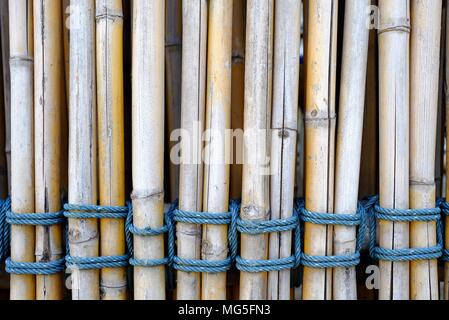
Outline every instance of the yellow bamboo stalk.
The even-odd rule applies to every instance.
[[[186,139],[182,139],[182,160],[180,170],[179,209],[189,211],[202,211],[203,188],[202,135],[204,130],[206,97],[207,29],[207,0],[183,0],[182,6],[183,14],[183,35],[182,68],[181,129],[185,131]],[[177,223],[177,253],[179,257],[189,259],[201,259],[201,227],[197,225]],[[177,300],[199,300],[201,296],[201,283],[200,274],[177,271]]]
[[[97,135],[96,112],[96,79],[95,56],[95,3],[90,0],[72,0],[70,15],[70,98],[69,119],[70,123],[69,142],[69,204],[92,205],[97,203]],[[71,255],[75,257],[95,257],[99,255],[99,231],[96,219],[69,219],[69,239]],[[99,280],[99,270],[82,270],[74,269],[71,276],[72,282],[72,300],[96,300],[100,299]]]
[[[437,121],[438,110],[439,68],[441,30],[442,0],[437,0],[424,2],[412,0],[411,5],[411,16],[413,23],[411,35],[410,108],[410,207],[419,209],[426,208],[434,208],[436,199],[435,172],[435,160]],[[410,266],[411,296],[412,300],[438,300],[439,293],[437,260],[426,260],[422,261],[412,261]],[[419,247],[430,247],[436,245],[436,222],[413,222],[410,226],[411,237],[410,246],[414,248]]]
[[[8,189],[10,192],[11,184],[11,113],[11,88],[10,65],[9,24],[9,0],[0,0],[0,33],[2,53],[1,54],[3,69],[2,75],[4,95],[4,109],[5,131],[5,144],[4,149],[6,157]]]
[[[233,32],[232,39],[233,43],[232,64],[232,78],[231,101],[231,126],[234,131],[243,129],[244,107],[244,88],[245,66],[245,16],[246,0],[233,0]],[[242,164],[241,157],[243,154],[243,146],[236,143],[233,147],[233,162],[230,170],[230,195],[231,199],[240,199],[242,191]]]
[[[182,55],[182,0],[168,0],[166,3],[166,20],[165,51],[166,57],[165,61],[166,69],[166,93],[167,115],[167,128],[169,135],[175,130],[180,128],[181,116],[181,85]],[[171,161],[169,163],[169,178],[170,202],[176,201],[179,196],[179,165]],[[169,141],[169,149],[170,151],[177,141]]]
[[[274,0],[247,0],[246,56],[245,79],[245,97],[244,120],[245,137],[244,142],[244,161],[242,183],[242,208],[240,213],[242,220],[261,221],[269,219],[270,206],[269,197],[270,193],[269,178],[269,164],[267,160],[270,150],[270,135],[268,131],[271,125],[272,77],[272,71],[274,8]],[[267,272],[256,273],[240,272],[240,300],[263,300],[267,298]],[[253,235],[241,234],[241,255],[243,259],[254,260],[263,260],[268,258],[268,235]]]
[[[11,161],[14,165],[11,172],[11,191],[12,211],[16,213],[29,213],[34,211],[34,158],[33,127],[33,29],[32,2],[25,0],[11,0],[9,4],[10,56],[11,84],[11,107],[14,111],[11,115],[11,147]],[[16,262],[34,262],[35,230],[34,226],[11,226],[11,259]],[[11,275],[11,289],[10,294],[11,300],[34,300],[36,296],[35,281],[35,275]]]
[[[385,208],[408,209],[409,205],[409,60],[410,4],[408,0],[380,0],[379,59],[379,67],[380,140],[380,205]],[[409,262],[396,262],[380,261],[380,284],[379,299],[384,300],[409,300]],[[409,224],[385,221],[381,221],[379,225],[380,246],[389,249],[409,248]]]
[[[109,206],[125,206],[124,157],[124,93],[123,70],[123,9],[121,0],[96,0],[96,18],[97,24],[96,28],[97,56],[97,89],[99,172],[99,189],[100,205]],[[125,237],[125,226],[123,220],[111,219],[102,219],[100,225],[100,232],[101,236],[100,249],[102,256],[119,256],[126,254]],[[100,287],[102,300],[125,300],[127,296],[127,289],[126,268],[107,268],[101,270]]]
[[[360,169],[361,149],[362,145],[366,76],[369,38],[369,30],[366,26],[366,16],[365,11],[371,0],[346,0],[345,13],[342,70],[341,79],[336,161],[335,186],[335,213],[340,214],[357,213]],[[333,274],[333,299],[338,300],[357,300],[357,288],[355,267],[349,268],[335,268]],[[356,227],[335,226],[334,231],[334,255],[341,255],[354,254],[356,247]]]
[[[301,1],[295,0],[283,0],[277,2],[275,8],[274,52],[273,75],[273,100],[271,162],[272,169],[270,202],[271,212],[271,219],[286,219],[292,216],[295,190],[295,166],[298,129],[299,72],[300,66],[301,18]],[[270,272],[268,278],[268,300],[290,300],[290,270],[284,270]],[[292,232],[269,234],[269,259],[289,258],[292,254]]]
[[[333,212],[335,128],[336,121],[335,100],[336,58],[338,1],[318,0],[309,3],[308,13],[308,23],[306,67],[307,69],[305,125],[306,146],[305,154],[306,178],[305,197],[307,210],[318,212]],[[303,299],[308,300],[324,300],[331,299],[332,291],[332,269],[316,269],[305,267],[303,279]],[[323,256],[332,254],[332,227],[305,223],[304,248],[305,254]]]
[[[231,120],[232,34],[233,0],[215,0],[209,3],[208,46],[206,121],[206,129],[210,132],[206,137],[204,177],[203,210],[207,212],[228,212],[229,197],[230,159],[230,145],[226,136],[231,126]],[[202,260],[226,260],[228,253],[228,226],[205,225],[203,229],[202,246]],[[202,300],[226,300],[226,273],[202,273]]]
[[[139,228],[161,228],[164,224],[164,181],[163,176],[164,162],[164,69],[165,1],[138,0],[133,2],[133,77],[132,81],[133,103],[133,196],[134,224]],[[165,269],[163,265],[158,267],[134,267],[134,294],[136,300],[160,300],[165,299]],[[164,255],[164,236],[154,237],[134,237],[134,251],[136,259],[162,259]]]
[[[34,74],[35,84],[34,113],[35,127],[34,131],[35,151],[35,194],[36,212],[41,213],[61,211],[61,189],[60,185],[61,167],[61,112],[65,107],[64,64],[63,59],[61,2],[50,0],[34,0],[34,21],[35,67]],[[46,262],[61,259],[65,253],[62,240],[62,225],[36,227],[36,262]],[[37,300],[61,300],[63,296],[63,273],[52,275],[41,275],[36,277],[37,295]]]

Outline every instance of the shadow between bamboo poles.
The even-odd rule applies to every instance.
[[[409,60],[410,4],[408,0],[379,0],[380,13],[379,50],[380,120],[380,205],[385,208],[408,209],[409,205]],[[384,300],[409,300],[409,262],[396,262],[380,261],[380,282],[379,299]],[[385,221],[380,221],[379,226],[380,247],[390,249],[409,248],[409,224]]]
[[[24,0],[10,1],[9,6],[10,53],[11,83],[11,106],[14,111],[11,115],[11,127],[16,129],[11,131],[11,161],[14,165],[11,172],[11,191],[12,211],[16,213],[29,213],[34,211],[34,154],[33,131],[33,31],[32,2]],[[16,262],[34,262],[35,232],[34,226],[11,226],[11,259]],[[11,275],[11,289],[10,294],[11,300],[34,300],[36,296],[35,275]]]
[[[270,208],[269,197],[270,193],[269,182],[269,164],[267,160],[270,150],[270,137],[268,130],[271,126],[272,73],[274,0],[247,0],[247,12],[245,86],[245,99],[244,122],[245,133],[244,146],[244,157],[241,219],[259,221],[268,219]],[[267,296],[267,272],[256,273],[240,272],[240,300],[265,300]],[[265,260],[268,256],[268,235],[249,235],[241,234],[241,255],[243,259],[258,260]]]
[[[182,6],[183,14],[182,86],[181,101],[181,127],[189,139],[181,139],[182,161],[180,167],[179,206],[181,210],[194,211],[202,211],[203,191],[202,134],[204,130],[205,120],[206,90],[207,36],[207,0],[183,0]],[[201,259],[201,226],[191,224],[177,223],[177,253],[179,257],[189,259]],[[199,300],[201,296],[201,275],[197,273],[190,273],[177,271],[177,300]]]
[[[411,1],[411,18],[413,22],[413,26],[411,34],[410,107],[410,208],[434,208],[436,199],[435,172],[435,161],[436,139],[438,107],[438,92],[441,27],[442,1],[436,0],[427,2]],[[410,265],[410,298],[414,300],[438,300],[439,292],[437,259],[433,260],[412,261]],[[436,222],[411,222],[410,227],[411,239],[410,244],[411,248],[435,246],[437,242],[436,235]]]
[[[133,196],[134,224],[139,228],[147,228],[158,229],[164,225],[164,183],[163,179],[164,143],[164,96],[165,22],[165,1],[138,0],[133,2],[133,77],[132,81],[133,103]],[[134,295],[136,300],[164,300],[166,295],[165,288],[165,266],[157,267],[134,267]],[[164,236],[154,237],[134,237],[134,251],[136,259],[161,259],[165,256],[164,251]]]
[[[0,88],[0,199],[6,199],[9,193],[8,186],[8,169],[5,150],[5,136],[6,132],[5,107],[6,102],[5,99],[5,88],[4,83],[5,82],[1,81]],[[3,71],[4,67],[3,62],[0,58],[0,76],[3,81]],[[1,6],[0,8],[0,16],[1,14]],[[1,20],[0,23],[1,26]]]
[[[445,141],[446,149],[446,171],[445,169],[446,177],[446,201],[449,202],[449,188],[448,169],[449,149],[448,145],[449,129],[449,9],[446,4],[446,41],[445,64],[445,102],[446,120],[445,118],[446,126],[446,143]],[[449,262],[444,263],[444,299],[449,301]],[[449,217],[446,217],[445,222],[445,248],[449,250]]]
[[[72,0],[70,14],[70,98],[69,119],[70,123],[69,144],[69,204],[84,204],[88,205],[97,204],[97,144],[96,89],[95,42],[95,5],[94,1],[78,0]],[[99,255],[99,232],[96,219],[69,219],[69,239],[71,255],[75,257],[95,257]],[[77,300],[96,300],[100,299],[99,280],[99,270],[79,270],[74,268],[71,275],[72,285],[72,299]]]
[[[246,0],[233,0],[233,29],[232,40],[233,44],[232,53],[232,67],[231,112],[231,124],[233,131],[237,137],[237,142],[233,147],[232,161],[230,172],[230,199],[241,199],[242,189],[242,174],[243,162],[242,158],[243,150],[243,146],[240,139],[237,135],[238,131],[243,130],[244,108],[244,88],[245,66],[245,22]]]
[[[168,0],[166,3],[166,18],[165,53],[166,57],[165,61],[166,71],[166,93],[167,115],[167,127],[169,150],[171,150],[179,141],[171,141],[170,136],[173,131],[179,129],[181,125],[181,100],[182,42],[182,0]],[[173,202],[179,199],[179,164],[169,160],[169,184],[170,196],[169,201]]]
[[[370,0],[348,0],[345,6],[342,68],[340,92],[339,117],[337,139],[336,167],[335,180],[335,214],[342,214],[356,213],[358,206],[358,197],[363,126],[367,63],[368,53],[369,31],[366,25],[366,9],[370,4]],[[357,300],[356,267],[333,269],[333,300]],[[333,246],[335,255],[353,254],[356,249],[356,227],[334,226]]]
[[[305,196],[307,209],[316,212],[333,212],[334,172],[335,136],[336,113],[335,106],[336,60],[338,1],[310,1],[308,11],[308,36],[306,64],[307,71],[305,124],[306,146],[306,183]],[[303,299],[308,300],[324,300],[331,299],[332,291],[332,269],[314,269],[305,267],[303,281]],[[323,256],[332,254],[332,227],[305,223],[304,250],[306,254]]]
[[[294,199],[295,169],[298,116],[300,53],[301,31],[301,1],[295,0],[277,2],[275,8],[274,50],[273,93],[271,161],[272,174],[271,179],[271,219],[287,219],[292,216]],[[268,300],[290,300],[290,274],[291,270],[271,271],[268,277]],[[269,259],[289,258],[292,254],[292,231],[281,233],[274,233],[269,235]]]
[[[124,147],[124,93],[123,70],[123,9],[121,0],[96,0],[97,38],[97,100],[98,122],[99,177],[100,205],[107,206],[125,206]],[[102,219],[100,223],[100,231],[101,237],[100,250],[102,256],[120,256],[126,254],[125,239],[125,223],[123,219]],[[127,279],[126,268],[122,268],[111,268],[101,269],[101,300],[127,300]]]
[[[61,211],[61,154],[62,148],[61,139],[61,114],[65,106],[64,63],[63,59],[62,26],[61,2],[50,0],[35,0],[33,4],[34,8],[34,29],[35,59],[34,78],[35,82],[34,89],[34,131],[35,153],[35,200],[37,213],[56,212]],[[36,262],[47,262],[61,259],[65,253],[62,241],[62,225],[36,227]],[[63,272],[52,275],[37,275],[36,280],[36,296],[38,300],[61,300],[63,296]]]
[[[230,151],[229,140],[226,136],[227,132],[231,127],[231,103],[232,51],[232,34],[233,0],[217,0],[209,2],[208,27],[208,54],[207,77],[206,116],[206,129],[211,133],[206,137],[204,153],[205,154],[203,208],[204,212],[228,212],[229,206]],[[202,239],[202,259],[216,261],[225,260],[228,255],[228,226],[204,225]],[[227,273],[202,273],[202,300],[226,300],[226,287]]]
[[[8,190],[8,194],[10,194],[11,184],[11,89],[10,66],[9,22],[9,9],[8,0],[0,0],[0,33],[2,53],[1,54],[3,68],[2,73],[4,96],[4,109],[5,131],[5,144],[4,149],[6,156],[7,172]]]

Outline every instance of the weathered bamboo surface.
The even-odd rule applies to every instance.
[[[380,132],[380,204],[383,208],[409,209],[409,69],[410,9],[410,2],[406,0],[380,0],[379,59],[379,103],[380,113],[379,118]],[[379,299],[384,300],[404,300],[409,299],[410,287],[409,274],[409,262],[396,262],[380,261],[380,284]],[[409,223],[381,221],[379,226],[380,246],[389,249],[409,248]]]
[[[61,129],[63,125],[62,114],[66,102],[65,89],[63,50],[62,18],[61,2],[49,0],[33,1],[34,7],[34,37],[35,51],[34,56],[35,60],[34,69],[34,131],[35,153],[35,209],[36,213],[57,212],[61,210],[61,175],[63,171],[61,166],[62,152]],[[63,228],[60,224],[56,226],[44,227],[40,226],[36,228],[36,262],[47,262],[61,259],[65,253],[65,249],[63,245]],[[38,300],[61,300],[63,296],[63,273],[36,277],[36,296]]]
[[[15,163],[11,168],[11,208],[14,213],[33,213],[35,208],[34,177],[34,148],[33,87],[33,61],[34,57],[33,46],[33,9],[31,1],[23,0],[10,0],[9,5],[10,57],[11,87],[11,110],[15,110],[11,114],[11,163]],[[11,259],[16,262],[35,262],[35,226],[11,226]],[[11,275],[11,287],[10,296],[12,300],[34,300],[36,296],[36,283],[34,275]]]
[[[269,194],[270,190],[268,173],[269,167],[266,158],[270,151],[270,136],[267,129],[271,128],[272,73],[274,0],[247,0],[247,7],[245,90],[244,126],[246,132],[244,143],[244,163],[242,177],[242,198],[241,219],[246,220],[261,221],[268,219],[270,211]],[[256,273],[240,272],[240,300],[258,300],[267,298],[267,272]],[[243,259],[255,260],[268,259],[268,235],[241,235],[241,255]]]

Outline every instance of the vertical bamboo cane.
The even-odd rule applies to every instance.
[[[206,138],[204,178],[203,210],[207,212],[228,212],[229,197],[230,159],[230,148],[229,141],[226,136],[231,125],[232,35],[233,0],[214,0],[209,3],[209,22],[207,80],[206,125],[209,134]],[[202,260],[223,260],[227,258],[228,252],[228,226],[221,226],[205,225],[203,229],[202,248]],[[219,273],[215,274],[203,273],[202,278],[202,300],[226,300],[226,273]]]
[[[243,129],[244,105],[244,88],[245,66],[245,16],[246,0],[233,0],[233,29],[232,42],[233,40],[232,67],[231,112],[231,123],[232,129],[236,132]],[[233,163],[231,164],[230,175],[230,195],[231,199],[240,199],[242,190],[242,161],[243,145],[236,144],[233,148]]]
[[[286,219],[291,217],[293,211],[295,178],[295,165],[298,130],[299,73],[300,65],[301,19],[301,1],[295,0],[281,0],[276,3],[275,10],[274,50],[272,134],[271,159],[272,172],[271,181],[271,219]],[[290,300],[290,270],[269,272],[268,281],[268,300]],[[292,232],[269,234],[269,259],[289,258],[292,253]]]
[[[9,2],[10,40],[11,96],[11,107],[14,111],[11,115],[11,147],[11,161],[14,165],[11,172],[11,191],[12,211],[16,213],[29,213],[34,211],[34,160],[33,127],[33,32],[32,1],[24,0],[13,0]],[[35,230],[34,226],[11,226],[11,259],[16,262],[34,262]],[[11,275],[11,290],[10,294],[11,300],[34,300],[36,296],[35,281],[35,275]]]
[[[449,201],[449,186],[448,171],[449,148],[447,143],[449,135],[449,9],[446,5],[446,49],[445,58],[446,62],[445,71],[445,100],[446,122],[446,172],[446,201]],[[449,262],[444,263],[444,299],[449,301]],[[449,250],[449,217],[446,217],[445,222],[445,248]]]
[[[10,65],[9,23],[9,0],[0,0],[0,27],[1,39],[2,57],[3,71],[2,75],[3,79],[5,119],[5,150],[7,165],[8,189],[9,191],[11,187],[11,88]]]
[[[379,61],[379,66],[380,131],[380,205],[385,208],[407,209],[409,205],[409,35],[410,31],[409,6],[409,0],[380,0]],[[409,262],[396,262],[380,261],[380,284],[379,299],[384,300],[407,300],[409,296]],[[389,249],[407,248],[409,244],[409,224],[384,221],[380,221],[380,246]]]
[[[340,95],[338,132],[337,137],[336,169],[335,178],[335,214],[353,213],[357,212],[361,151],[362,143],[366,77],[369,35],[369,30],[366,26],[366,8],[370,5],[370,0],[346,0],[342,69]],[[335,268],[333,275],[333,298],[337,300],[357,300],[357,288],[355,267],[349,268]],[[356,247],[356,231],[354,227],[335,226],[334,231],[334,255],[341,255],[354,254]]]
[[[69,143],[69,203],[76,204],[86,204],[91,205],[97,203],[97,135],[96,112],[96,79],[95,56],[95,2],[90,0],[72,0],[70,14],[70,99],[69,118],[70,122]],[[99,253],[99,232],[96,219],[69,219],[69,239],[71,255],[75,257],[96,257]],[[81,270],[73,269],[72,274],[72,299],[77,300],[96,300],[100,299],[99,280],[99,270]]]
[[[434,208],[436,199],[435,178],[435,159],[438,104],[439,61],[440,53],[442,2],[441,0],[428,1],[424,2],[412,0],[411,5],[411,16],[413,23],[411,35],[410,114],[410,207],[419,209],[426,208]],[[437,260],[425,260],[423,261],[412,261],[410,266],[411,286],[411,300],[438,300],[439,293]],[[428,247],[436,245],[436,222],[414,222],[410,224],[411,237],[410,246],[414,248],[419,247]]]
[[[121,0],[96,0],[97,42],[97,99],[98,121],[99,177],[100,204],[106,206],[125,206],[124,158],[124,93],[123,70],[123,13]],[[124,255],[126,251],[124,233],[125,226],[123,220],[111,219],[102,219],[100,226],[101,241],[100,246],[101,256],[115,256]],[[127,296],[126,268],[101,269],[101,299],[106,300],[125,300]]]
[[[70,28],[69,30],[70,24],[70,0],[62,0],[63,2],[62,6],[63,16],[63,28],[64,53],[65,71],[66,91],[67,99],[70,91],[70,54]]]
[[[180,171],[179,206],[181,210],[202,211],[203,175],[202,152],[202,137],[205,119],[207,44],[207,0],[183,0],[182,6],[183,14],[183,39],[182,62],[182,89],[181,126],[187,136],[186,139],[182,139],[182,159]],[[201,259],[201,227],[197,225],[177,223],[177,252],[179,257],[189,259]],[[201,285],[200,274],[177,271],[177,300],[199,300],[201,296]]]
[[[164,223],[164,185],[163,181],[164,141],[164,71],[165,1],[139,0],[133,2],[133,136],[133,194],[134,222],[137,228],[161,228]],[[136,300],[158,300],[165,299],[165,270],[164,266],[150,268],[140,267],[134,267],[134,292]],[[134,249],[136,259],[160,259],[164,257],[164,236],[154,237],[134,237]]]
[[[61,111],[61,119],[62,123],[61,130],[61,151],[62,149],[61,158],[61,194],[64,199],[66,199],[68,194],[68,145],[69,144],[68,140],[69,132],[68,117],[70,91],[70,76],[69,72],[70,68],[70,46],[69,42],[70,32],[69,28],[70,26],[70,16],[69,14],[70,0],[61,0],[63,1],[61,6],[63,23],[62,21],[63,35],[64,63],[65,96],[65,100],[66,102],[64,107]]]
[[[336,56],[338,1],[318,0],[309,3],[306,67],[307,71],[305,124],[306,146],[305,156],[306,160],[306,183],[305,196],[307,209],[316,212],[333,212],[334,162],[336,112],[335,105]],[[315,269],[304,267],[303,298],[307,300],[322,300],[331,299],[332,291],[332,269]],[[304,248],[306,254],[322,256],[332,254],[332,227],[305,223]]]
[[[244,162],[242,182],[242,200],[241,219],[255,221],[268,220],[270,208],[269,197],[270,192],[268,172],[265,172],[269,166],[266,159],[270,151],[270,137],[268,130],[271,126],[272,74],[274,0],[247,0],[247,12],[245,86],[245,98],[244,121],[245,136],[244,147]],[[256,273],[240,272],[240,300],[263,300],[267,298],[267,272]],[[243,259],[256,260],[268,259],[268,235],[251,235],[241,234],[241,254]]]
[[[181,84],[182,54],[182,0],[168,0],[166,3],[166,21],[165,50],[166,58],[165,62],[166,68],[166,82],[167,124],[167,128],[169,135],[175,130],[180,128],[181,116]],[[170,199],[171,203],[179,198],[179,165],[169,161]],[[169,141],[169,150],[171,150],[176,141]]]
[[[34,90],[35,94],[34,109],[35,128],[34,132],[35,146],[35,190],[36,212],[40,213],[51,212],[57,212],[61,210],[61,189],[60,185],[61,175],[61,113],[65,105],[64,69],[62,38],[62,22],[61,2],[50,0],[34,0],[34,24],[35,64],[34,77],[35,81]],[[36,227],[36,259],[40,262],[46,262],[61,259],[65,253],[62,241],[62,225]],[[63,296],[63,274],[41,275],[36,277],[37,295],[37,300],[61,300]]]
[[[6,121],[5,120],[5,87],[3,86],[3,82],[1,82],[0,87],[0,198],[4,199],[8,196],[9,192],[8,186],[7,165],[5,147]],[[4,65],[2,60],[0,58],[0,79],[2,79]]]

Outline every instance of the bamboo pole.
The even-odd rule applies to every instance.
[[[339,117],[337,139],[336,167],[335,180],[335,214],[357,213],[358,199],[360,168],[361,150],[362,144],[366,78],[369,36],[369,30],[366,26],[366,17],[365,10],[370,4],[370,0],[348,0],[345,6],[345,23],[344,30],[342,70],[340,92]],[[355,267],[349,268],[335,268],[333,275],[333,299],[338,300],[357,300],[357,288]],[[334,231],[334,255],[341,255],[353,254],[356,249],[356,227],[335,226]]]
[[[7,166],[5,147],[6,122],[5,119],[5,88],[1,83],[0,88],[0,199],[6,199],[9,193],[8,185]],[[3,75],[3,69],[4,67],[2,59],[0,59],[0,75]]]
[[[3,81],[4,99],[5,128],[5,145],[4,149],[6,154],[7,168],[8,189],[10,192],[11,184],[11,87],[10,64],[9,23],[9,0],[0,0],[0,35],[1,41],[3,70],[2,77]]]
[[[447,142],[449,135],[449,10],[447,0],[446,2],[446,57],[445,55],[446,64],[445,77],[444,81],[445,85],[445,98],[446,120],[446,201],[449,202],[449,180],[447,175],[449,171],[448,169],[449,149]],[[449,262],[444,263],[444,290],[443,295],[445,300],[449,300]],[[445,232],[445,245],[446,249],[449,249],[449,217],[446,217]]]
[[[70,4],[70,0],[61,0],[63,1],[61,6],[63,23],[62,22],[63,34],[64,64],[64,69],[63,69],[65,84],[65,105],[61,111],[62,130],[61,133],[61,147],[62,151],[61,156],[61,194],[64,199],[67,199],[68,193],[68,160],[69,128],[68,113],[70,102],[69,104],[70,92],[70,76],[69,72],[70,68],[70,46],[69,42],[70,32],[69,28],[70,26],[70,16],[69,12]]]
[[[335,98],[337,26],[338,1],[318,0],[309,3],[306,67],[307,71],[305,124],[306,146],[305,156],[306,160],[306,185],[305,189],[306,209],[315,212],[333,212],[334,164],[335,125],[336,121]],[[331,299],[332,293],[332,269],[316,269],[305,267],[303,279],[303,299],[308,300],[324,300]],[[304,248],[305,254],[323,256],[332,254],[332,228],[328,226],[317,225],[305,223]]]
[[[179,129],[181,125],[181,86],[182,56],[182,0],[168,0],[166,3],[166,18],[165,53],[166,57],[165,61],[166,69],[166,93],[167,115],[167,128],[169,135],[175,130]],[[178,164],[171,161],[169,163],[169,178],[170,202],[176,201],[179,196],[179,179],[180,169]],[[170,151],[178,141],[169,141],[169,149]]]
[[[96,112],[96,84],[95,51],[95,3],[90,0],[71,0],[70,29],[70,99],[69,118],[70,122],[69,143],[69,203],[82,205],[83,204],[92,205],[97,203],[97,135]],[[69,219],[69,239],[71,255],[75,257],[95,257],[99,255],[99,232],[96,219]],[[73,269],[72,274],[72,300],[96,300],[100,299],[99,280],[99,270],[83,270]]]
[[[60,185],[61,175],[61,112],[65,107],[64,64],[63,59],[61,2],[50,0],[34,0],[34,23],[35,65],[34,76],[35,82],[34,113],[35,169],[35,193],[36,213],[57,212],[61,210],[61,189]],[[65,252],[62,241],[62,225],[36,227],[36,262],[47,262],[60,259],[64,256]],[[37,295],[37,300],[61,300],[63,296],[63,273],[52,275],[40,275],[36,277]]]
[[[410,8],[408,0],[380,0],[379,61],[380,72],[379,70],[380,136],[380,205],[385,208],[408,209],[409,205],[409,56]],[[380,261],[380,284],[379,299],[384,300],[409,300],[409,262],[398,262]],[[381,221],[379,225],[380,229],[380,247],[392,249],[409,248],[409,224],[385,221]]]
[[[179,209],[189,211],[202,211],[203,196],[202,134],[204,130],[206,95],[207,31],[207,0],[183,0],[182,6],[183,14],[182,86],[181,126],[188,138],[182,140],[182,159],[180,170]],[[177,253],[179,257],[189,259],[201,259],[201,227],[198,225],[177,223]],[[177,300],[199,300],[201,296],[201,283],[200,274],[177,271]]]
[[[11,0],[9,4],[10,56],[11,84],[11,107],[14,111],[11,115],[11,140],[11,161],[14,165],[11,172],[11,202],[12,211],[16,213],[29,213],[34,211],[34,159],[33,128],[33,29],[32,2],[25,0]],[[34,226],[11,226],[11,259],[16,262],[34,262],[35,232]],[[11,300],[34,300],[36,296],[35,275],[12,275],[11,277],[11,289],[10,294]]]
[[[276,3],[275,9],[274,50],[273,93],[271,161],[272,166],[270,203],[271,211],[271,219],[286,219],[292,216],[294,199],[296,149],[298,130],[299,75],[300,63],[301,21],[301,1],[295,0],[281,0]],[[284,270],[270,272],[268,278],[268,300],[290,300],[290,270]],[[269,235],[269,259],[289,258],[292,254],[292,231],[281,233],[274,233]]]
[[[63,0],[62,6],[63,16],[63,31],[64,51],[65,73],[66,90],[67,100],[70,94],[70,56],[70,18],[70,0]]]
[[[411,34],[410,109],[410,207],[419,209],[426,208],[434,208],[436,199],[435,172],[435,159],[438,106],[438,92],[442,5],[442,0],[428,1],[424,2],[412,0],[411,5],[411,15],[413,26]],[[439,293],[437,259],[433,260],[412,261],[410,266],[411,300],[438,300]],[[437,241],[436,236],[436,222],[412,222],[410,226],[411,237],[410,244],[411,248],[435,246]]]
[[[133,78],[132,83],[133,91],[133,196],[134,224],[139,228],[161,228],[164,224],[164,181],[163,177],[164,145],[164,71],[165,1],[138,0],[133,2]],[[134,267],[134,292],[136,300],[160,300],[165,299],[165,267]],[[160,259],[164,257],[164,236],[154,237],[134,237],[134,250],[136,259]]]
[[[259,221],[268,220],[270,211],[269,194],[269,172],[265,172],[269,166],[266,159],[270,151],[270,137],[268,130],[271,126],[272,76],[274,1],[270,0],[247,0],[247,7],[245,90],[244,125],[245,132],[244,147],[244,162],[242,182],[242,203],[241,216],[242,220]],[[256,273],[240,272],[240,300],[263,300],[267,298],[267,272]],[[243,259],[256,260],[263,260],[268,258],[268,235],[253,235],[241,234],[241,255]]]
[[[233,0],[233,29],[232,40],[233,44],[232,55],[232,72],[231,105],[231,126],[235,134],[238,130],[243,130],[244,108],[244,89],[245,67],[245,16],[246,0]],[[230,171],[230,195],[231,199],[240,199],[242,192],[242,167],[243,145],[238,143],[233,146],[233,160]]]
[[[209,2],[208,43],[207,85],[206,108],[206,129],[210,132],[206,137],[204,176],[203,211],[208,212],[228,212],[229,207],[230,149],[229,141],[226,136],[231,126],[231,115],[232,35],[233,0],[214,0]],[[202,246],[202,260],[225,260],[228,255],[228,226],[204,225],[203,229]],[[202,273],[202,300],[226,300],[226,273]]]
[[[123,12],[121,0],[96,0],[97,79],[98,140],[99,162],[99,190],[100,204],[104,206],[125,206],[124,150],[124,92],[123,69]],[[102,219],[100,225],[101,240],[100,245],[101,256],[119,256],[126,254],[125,239],[125,222],[121,219]],[[106,300],[125,300],[127,296],[127,289],[126,268],[107,268],[101,270],[101,299]]]

